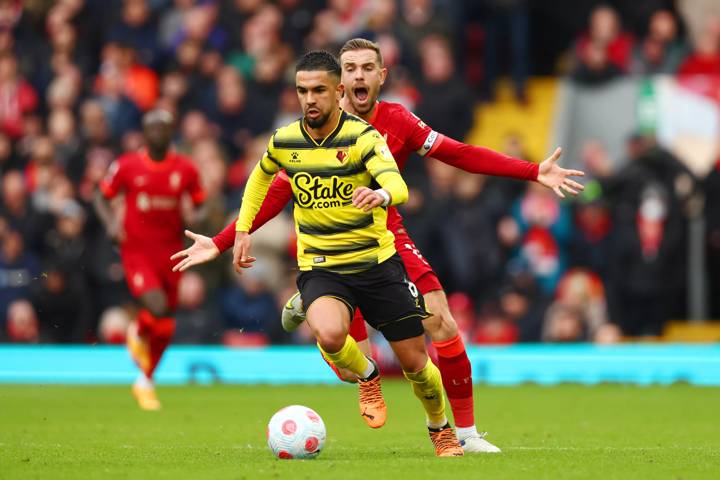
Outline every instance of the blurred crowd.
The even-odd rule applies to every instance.
[[[473,103],[492,100],[497,76],[510,74],[518,101],[526,103],[525,82],[534,67],[530,0],[56,0],[0,0],[0,340],[16,342],[121,342],[134,312],[118,254],[90,207],[95,188],[116,155],[141,147],[140,115],[155,105],[174,113],[179,122],[175,146],[197,163],[212,210],[198,232],[212,236],[234,216],[249,172],[260,157],[274,128],[300,117],[291,69],[296,55],[313,48],[335,51],[347,39],[361,35],[379,42],[391,75],[382,98],[405,104],[433,128],[456,139],[464,139],[473,124]],[[588,142],[582,156],[589,175],[585,193],[575,202],[561,201],[538,185],[465,174],[433,160],[412,159],[407,176],[413,194],[403,210],[409,231],[446,286],[451,308],[468,340],[479,343],[594,341],[613,344],[625,336],[658,335],[667,320],[685,315],[686,221],[706,189],[708,201],[720,195],[720,173],[715,172],[702,184],[648,136],[628,138],[626,168],[618,170],[601,145]],[[586,9],[587,22],[566,38],[563,53],[549,63],[578,81],[593,85],[624,73],[708,73],[695,83],[710,95],[720,92],[720,15],[717,2],[694,0],[646,1],[643,26],[629,31],[611,5]],[[279,310],[294,288],[292,220],[289,209],[253,237],[258,264],[242,276],[232,274],[227,257],[186,274],[181,282],[177,342],[239,345],[310,341],[306,331],[289,336],[279,328]],[[711,258],[720,273],[720,219],[709,219]],[[524,154],[522,133],[508,132],[505,152],[535,162]]]

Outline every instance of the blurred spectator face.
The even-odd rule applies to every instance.
[[[195,309],[201,307],[205,300],[206,291],[203,277],[198,273],[190,271],[185,273],[181,278],[179,285],[179,307],[188,310]]]
[[[174,72],[170,72],[165,75],[162,80],[161,93],[164,97],[167,97],[177,102],[187,93],[188,86],[187,79],[182,73],[176,71]]]
[[[57,205],[61,213],[67,201],[74,201],[73,199],[75,195],[75,189],[73,184],[66,175],[61,174],[53,177],[49,185],[49,191],[51,204]],[[81,208],[79,213],[83,213]]]
[[[515,290],[511,290],[502,294],[500,300],[502,311],[512,318],[518,319],[526,315],[529,310],[530,302],[527,296]]]
[[[22,3],[20,2],[9,0],[2,0],[0,3],[0,28],[4,30],[12,30],[20,18],[22,11]]]
[[[8,211],[13,214],[21,214],[24,210],[26,205],[27,191],[23,175],[17,171],[11,171],[2,176],[2,196],[3,204]]]
[[[193,149],[192,155],[198,164],[201,179],[203,186],[210,197],[214,196],[221,193],[224,184],[226,172],[226,167],[221,150],[217,143],[213,140],[200,140]]]
[[[124,22],[131,27],[140,27],[146,24],[150,17],[150,10],[146,0],[125,0],[123,5],[122,16]]]
[[[216,77],[223,65],[223,58],[219,51],[213,50],[202,53],[199,66],[200,72],[204,77],[211,78]]]
[[[384,64],[385,68],[397,66],[400,61],[402,52],[400,44],[397,38],[390,34],[380,34],[377,38],[377,42],[380,48]],[[394,80],[398,81],[398,71],[394,70]]]
[[[48,119],[48,133],[53,142],[57,144],[64,144],[69,142],[75,137],[75,120],[73,114],[68,110],[53,110]]]
[[[618,35],[620,28],[619,18],[615,10],[608,6],[602,6],[593,10],[590,19],[590,36],[594,42],[596,42],[603,47],[612,41]]]
[[[266,55],[257,60],[255,66],[254,75],[257,82],[261,84],[273,84],[278,82],[281,80],[285,65],[283,58],[277,54],[272,54],[270,55]]]
[[[481,175],[471,174],[464,172],[459,172],[457,180],[455,190],[454,190],[456,198],[462,201],[468,202],[476,198],[482,191],[485,181],[485,177]]]
[[[2,30],[0,33],[0,55],[11,54],[14,50],[15,44],[13,35],[11,31],[6,30]]]
[[[181,129],[181,133],[184,140],[192,145],[200,140],[211,137],[211,128],[206,116],[201,111],[193,110],[186,113],[182,120]]]
[[[555,308],[551,308],[548,313],[547,340],[553,342],[576,342],[582,340],[583,330],[583,323],[580,314],[572,308],[561,305],[556,305]]]
[[[383,68],[375,51],[367,49],[344,52],[340,59],[342,69],[341,80],[345,88],[345,93],[354,110],[361,115],[367,114],[374,108],[387,75],[387,70]]]
[[[234,0],[235,8],[239,11],[243,13],[251,13],[257,11],[264,2],[264,0]]]
[[[52,140],[48,137],[41,137],[36,140],[32,153],[32,162],[38,165],[52,165],[55,163],[54,156],[54,145]]]
[[[53,49],[56,53],[60,52],[65,53],[72,53],[76,44],[76,33],[75,29],[71,24],[63,23],[51,34],[51,42]]]
[[[72,109],[77,101],[78,94],[78,90],[70,77],[58,76],[50,83],[46,94],[48,105],[52,109]]]
[[[431,0],[403,0],[403,15],[405,19],[410,25],[417,26],[421,26],[429,21],[433,12]]]
[[[125,151],[136,151],[140,149],[145,145],[145,141],[142,133],[138,131],[129,131],[123,135],[121,140],[122,150]]]
[[[17,231],[8,231],[5,236],[2,246],[2,253],[4,258],[7,263],[12,263],[19,259],[23,253],[24,247],[23,237]]]
[[[101,105],[95,101],[86,101],[81,108],[81,118],[83,134],[90,140],[100,142],[107,140],[109,136],[109,129],[106,117]]]
[[[379,31],[388,31],[397,17],[397,6],[395,0],[376,0],[371,3],[371,9],[369,15],[368,24],[372,30]]]
[[[0,167],[8,161],[12,154],[12,143],[7,135],[1,132],[0,133]]]
[[[35,311],[31,303],[26,300],[18,300],[11,303],[8,308],[7,315],[7,330],[10,340],[14,342],[29,342],[33,343],[38,341],[39,331],[39,325]]]
[[[116,306],[109,308],[102,313],[99,323],[99,332],[100,338],[104,343],[113,344],[125,344],[127,331],[130,324],[130,318],[125,309]]]
[[[244,106],[246,93],[242,78],[235,68],[231,67],[224,67],[218,76],[217,81],[218,104],[221,111],[225,113],[235,113],[241,111]]]
[[[201,43],[205,41],[212,30],[217,17],[217,8],[214,4],[209,3],[194,7],[184,14],[185,33],[188,38]]]
[[[423,74],[428,82],[434,84],[440,84],[444,83],[450,79],[454,72],[454,64],[447,40],[439,36],[434,35],[425,38],[420,45],[420,50]]]
[[[17,61],[14,55],[10,54],[6,54],[0,58],[0,83],[11,83],[17,81]]]
[[[176,52],[176,58],[179,65],[184,71],[190,71],[195,69],[198,65],[202,51],[199,43],[190,39],[185,39],[179,46]]]
[[[261,24],[266,29],[270,31],[278,31],[282,28],[283,22],[283,15],[281,10],[276,6],[266,2],[259,10],[254,19]]]
[[[666,10],[659,10],[652,14],[649,23],[649,37],[660,42],[666,43],[675,40],[677,36],[677,24],[675,18],[671,12]]]

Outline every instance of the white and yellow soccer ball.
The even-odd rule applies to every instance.
[[[307,407],[298,405],[291,405],[280,410],[270,419],[267,429],[267,440],[269,448],[278,459],[311,459],[317,457],[323,448],[326,437],[326,429],[322,418],[313,410]]]

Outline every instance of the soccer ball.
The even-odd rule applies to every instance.
[[[315,411],[307,407],[298,405],[291,405],[280,410],[270,419],[267,429],[267,436],[268,446],[275,456],[282,459],[310,459],[318,456],[324,445],[326,434],[326,430],[323,420]]]

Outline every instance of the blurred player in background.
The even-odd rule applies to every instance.
[[[172,151],[170,145],[174,130],[174,117],[166,110],[152,110],[144,116],[142,125],[146,147],[140,151],[128,153],[120,157],[112,164],[95,197],[95,208],[109,235],[118,243],[128,286],[133,296],[138,300],[140,308],[136,323],[131,326],[127,338],[128,349],[141,372],[132,389],[140,407],[146,410],[156,410],[161,407],[154,388],[153,374],[175,331],[175,319],[171,316],[177,305],[178,286],[181,274],[172,270],[171,254],[183,247],[183,207],[187,195],[196,207],[205,200],[205,194],[200,185],[198,173],[192,161]],[[120,194],[124,195],[124,215],[115,213],[109,201]],[[193,222],[199,220],[203,213],[201,209],[192,209]]]
[[[400,104],[377,101],[387,75],[378,44],[365,39],[351,39],[340,49],[340,60],[345,93],[340,107],[370,122],[386,139],[389,147],[401,171],[412,152],[431,157],[469,172],[538,182],[554,191],[559,196],[564,198],[564,192],[574,195],[584,187],[568,177],[584,175],[581,171],[564,169],[557,165],[561,152],[559,148],[540,165],[507,156],[489,149],[464,144],[436,132]],[[466,452],[494,453],[501,451],[482,437],[475,427],[471,366],[455,321],[450,312],[445,294],[438,277],[413,243],[403,225],[401,216],[395,207],[388,207],[388,227],[394,234],[396,248],[402,258],[411,280],[423,295],[428,309],[433,315],[422,322],[436,349],[442,378],[455,419],[458,436]],[[213,259],[233,245],[236,225],[231,224],[212,239],[188,231],[188,236],[195,242],[191,247],[174,255],[174,259],[182,259],[174,268],[181,271]],[[274,181],[253,226],[257,228],[281,211],[292,195],[287,175],[281,172]],[[283,326],[288,330],[296,328],[303,319],[300,296],[296,293],[283,312]],[[365,353],[370,354],[365,323],[357,310],[349,332]],[[345,372],[337,372],[342,379],[351,380]]]

